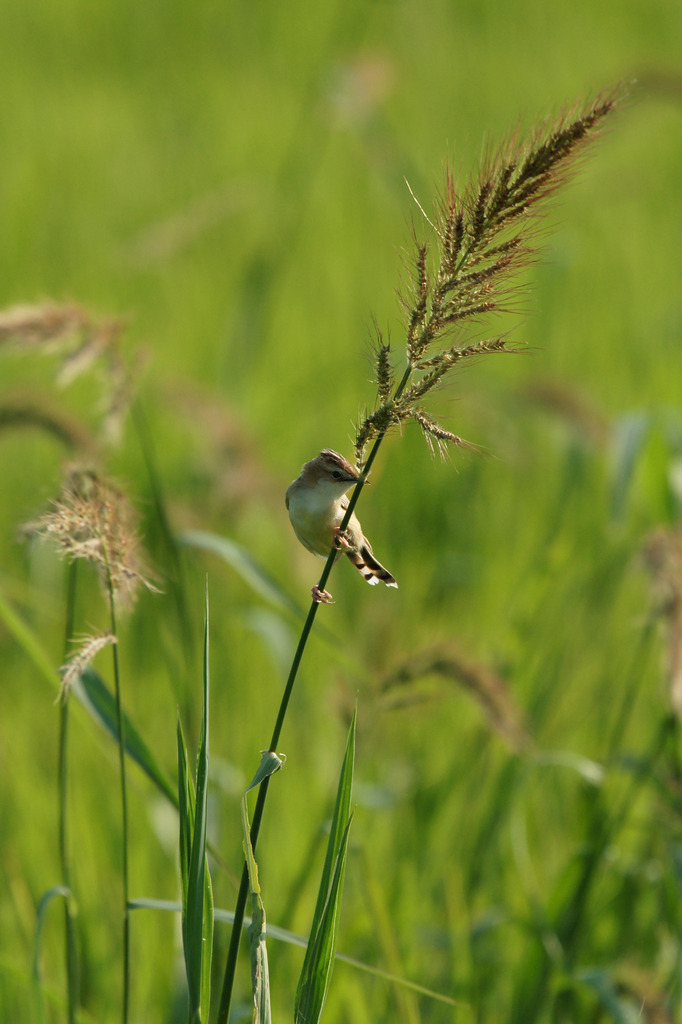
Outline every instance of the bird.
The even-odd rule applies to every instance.
[[[326,559],[332,546],[339,548],[339,555],[344,552],[368,584],[375,585],[382,581],[389,587],[397,589],[398,584],[392,574],[377,560],[356,516],[352,513],[346,528],[341,532],[340,527],[349,503],[346,492],[359,481],[360,475],[346,458],[331,449],[323,449],[315,458],[304,464],[298,477],[287,489],[285,499],[291,523],[298,539],[312,553]],[[318,603],[332,603],[332,595],[315,585],[312,590],[313,600]]]

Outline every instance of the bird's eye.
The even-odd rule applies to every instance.
[[[339,480],[341,479],[342,475],[340,471],[336,470],[334,470],[331,475],[334,479]]]

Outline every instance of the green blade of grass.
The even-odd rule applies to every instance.
[[[177,539],[181,544],[197,548],[218,555],[233,569],[252,590],[269,603],[283,610],[301,615],[304,610],[281,587],[277,581],[258,563],[251,553],[232,540],[207,531],[187,531],[180,534]]]
[[[61,686],[59,677],[49,657],[34,632],[24,621],[7,600],[0,590],[0,618],[29,659],[47,681],[57,689]]]
[[[268,961],[266,939],[266,916],[260,888],[257,865],[250,837],[250,825],[248,815],[247,790],[242,798],[241,813],[243,836],[243,843],[251,893],[252,915],[248,928],[250,948],[253,1004],[254,1003],[253,1024],[271,1024],[271,1006]],[[272,769],[268,774],[278,770],[280,766],[270,762]]]
[[[567,768],[576,772],[588,784],[597,787],[601,786],[605,780],[606,770],[604,766],[593,760],[570,751],[549,750],[538,753],[534,758],[533,763],[539,767],[554,766]]]
[[[600,969],[580,971],[577,976],[578,980],[595,992],[602,1007],[615,1024],[639,1024],[642,1020],[642,1007],[635,1004],[634,998],[629,1001],[621,997],[618,984],[608,971]]]
[[[118,742],[118,731],[115,701],[113,695],[98,674],[89,666],[73,684],[73,691],[80,702],[97,722]],[[177,809],[178,798],[170,779],[161,768],[140,734],[124,711],[123,717],[126,752]],[[54,678],[58,681],[56,673]]]
[[[297,621],[306,613],[306,609],[286,593],[280,585],[254,557],[250,552],[232,540],[207,531],[186,531],[177,536],[178,543],[217,555],[233,569],[254,592],[278,610],[278,614],[284,612],[294,616]],[[318,625],[317,637],[333,649],[337,658],[361,678],[367,671],[347,650],[337,637],[326,627]],[[254,619],[252,613],[246,615],[249,627],[270,634],[270,645],[272,649],[272,626],[268,627],[264,618]],[[279,631],[273,645],[280,651],[287,638]]]
[[[247,798],[250,791],[259,786],[262,781],[281,769],[285,759],[270,751],[263,751],[259,767],[244,794],[241,803],[241,814],[243,834],[243,846],[248,874],[252,905],[252,916],[248,927],[250,947],[254,1011],[253,1020],[254,1024],[271,1024],[271,1007],[266,939],[266,916],[259,881],[257,864],[251,840]]]
[[[192,836],[194,825],[194,791],[189,773],[187,749],[181,724],[178,717],[177,730],[178,764],[178,795],[180,862],[183,921],[183,936],[184,934],[184,921],[187,898],[189,865],[191,857]]]
[[[349,819],[354,767],[356,720],[357,711],[354,711],[349,731],[344,759],[341,771],[323,871],[311,929],[311,936],[315,934],[319,926],[331,884],[334,867],[340,848],[342,835]]]
[[[328,991],[334,963],[337,931],[344,877],[349,833],[352,816],[350,812],[354,764],[356,720],[357,714],[355,709],[350,727],[344,759],[341,771],[325,860],[309,941],[297,989],[295,1004],[295,1019],[298,1024],[312,1024],[319,1020]]]
[[[325,894],[325,899],[317,930],[310,937],[296,995],[295,1008],[295,1024],[318,1024],[328,992],[334,965],[338,925],[345,872],[348,842],[352,820],[352,814],[342,834],[333,870],[329,889]]]
[[[213,935],[213,903],[211,883],[206,854],[208,795],[209,731],[209,611],[207,590],[204,641],[203,708],[197,765],[196,796],[187,769],[187,756],[181,729],[178,733],[181,865],[184,857],[183,876],[183,940],[190,1006],[190,1022],[207,1021],[210,1001],[210,973]]]
[[[42,932],[48,908],[52,901],[57,897],[62,897],[69,901],[71,897],[70,890],[63,886],[55,886],[42,895],[36,913],[36,923],[33,946],[32,980],[33,984],[36,1020],[41,1023],[45,1018],[41,984],[40,957]]]
[[[208,857],[204,856],[205,868],[203,894],[202,948],[203,952],[201,982],[201,1020],[207,1022],[209,1017],[211,986],[211,977],[214,927],[214,901],[211,876],[209,872]]]
[[[613,454],[613,477],[611,499],[611,517],[617,521],[621,520],[625,512],[631,485],[639,459],[651,429],[651,418],[648,413],[634,412],[622,416],[615,425],[612,442]]]
[[[410,980],[337,951],[334,953],[335,959],[365,973],[393,984],[405,987],[426,997],[453,1007],[468,1009],[467,1004],[450,996],[435,991]],[[178,913],[182,913],[182,906],[180,902],[141,897],[130,901],[128,906],[132,910],[154,910]],[[308,946],[308,941],[306,937],[267,922],[265,930],[267,937],[304,949]],[[235,915],[233,911],[217,908],[213,911],[215,921],[226,924],[233,924]],[[243,928],[250,928],[253,920],[246,915],[243,922]]]
[[[93,667],[88,667],[73,684],[73,690],[79,701],[96,721],[117,741],[118,733],[115,698]],[[58,693],[61,684],[59,675],[36,635],[15,611],[0,591],[0,617],[12,635],[45,679]],[[123,716],[126,752],[177,809],[178,804],[177,795],[169,777],[161,768],[136,728],[124,712]]]

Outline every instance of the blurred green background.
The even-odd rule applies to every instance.
[[[377,554],[400,581],[400,591],[371,590],[343,563],[331,577],[336,604],[320,613],[282,739],[287,769],[274,780],[258,858],[269,921],[307,932],[350,709],[359,700],[358,798],[339,946],[343,951],[463,1001],[459,1011],[338,965],[325,1015],[332,1022],[679,1020],[681,826],[676,726],[670,723],[666,647],[675,647],[675,577],[664,564],[666,630],[651,630],[651,590],[640,553],[652,530],[675,528],[681,508],[682,258],[682,9],[664,0],[531,4],[512,1],[291,3],[30,0],[0,7],[0,309],[48,301],[78,303],[96,317],[126,317],[124,351],[136,399],[118,445],[99,445],[101,463],[131,495],[164,594],[145,594],[119,631],[128,712],[165,768],[174,772],[176,708],[194,742],[199,718],[202,588],[208,571],[212,613],[212,831],[230,869],[215,871],[216,904],[231,909],[241,854],[238,800],[267,743],[301,616],[283,613],[223,561],[187,548],[179,570],[169,563],[147,460],[151,458],[172,530],[207,529],[238,542],[303,609],[321,566],[296,543],[282,498],[301,465],[326,445],[351,455],[355,421],[373,399],[370,352],[373,317],[401,360],[403,329],[395,292],[410,256],[411,223],[424,227],[404,179],[429,211],[447,165],[465,182],[488,145],[620,80],[639,79],[630,101],[551,210],[542,261],[527,272],[520,317],[502,317],[483,335],[508,329],[526,354],[486,358],[460,375],[431,405],[446,426],[487,450],[484,458],[458,452],[445,464],[431,457],[416,427],[385,443],[359,513]],[[57,708],[24,649],[0,622],[0,865],[0,1017],[30,1020],[30,967],[37,902],[58,881],[56,784]],[[116,750],[85,714],[76,714],[71,742],[74,878],[79,907],[84,1020],[117,1020],[121,1000]],[[63,659],[65,572],[51,550],[17,542],[18,529],[57,493],[64,463],[78,456],[44,430],[1,431],[0,590],[58,667]],[[139,912],[133,919],[133,1020],[182,1021],[183,987],[177,924],[165,915]],[[102,423],[98,368],[58,390],[55,358],[5,345],[0,350],[0,408],[23,402],[66,412],[95,435]],[[177,899],[175,819],[143,776],[132,771],[131,894]],[[50,912],[41,960],[51,1020],[64,1020],[61,917]],[[278,1017],[290,1015],[301,952],[271,946],[273,996]],[[84,572],[77,609],[78,633],[107,626],[105,604]],[[610,830],[584,888],[575,881],[605,822]],[[501,707],[481,709],[489,674]],[[249,1014],[246,960],[239,981],[245,1019]],[[580,905],[574,933],[561,915]],[[471,668],[469,689],[460,687],[462,659]],[[217,929],[218,968],[229,936]],[[583,758],[605,765],[597,778]],[[97,667],[110,683],[108,656]]]

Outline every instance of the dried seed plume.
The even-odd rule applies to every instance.
[[[133,376],[122,356],[121,341],[126,321],[118,318],[96,318],[79,305],[47,303],[13,307],[0,312],[0,345],[24,354],[35,353],[55,356],[60,364],[55,381],[61,387],[66,387],[79,376],[93,368],[98,370],[101,384],[102,435],[109,441],[117,441],[120,435],[122,419],[129,407],[133,392]]]
[[[414,696],[415,685],[429,677],[439,678],[462,688],[482,709],[490,729],[497,734],[517,753],[527,752],[533,746],[525,726],[521,709],[515,699],[507,681],[492,668],[452,650],[427,650],[415,655],[398,667],[384,680],[381,688],[387,708],[397,706]]]
[[[82,675],[89,666],[96,655],[106,646],[117,643],[117,637],[112,632],[107,632],[83,637],[77,650],[60,669],[61,685],[59,693],[55,703],[67,701],[72,685]]]
[[[93,469],[76,465],[68,471],[60,495],[53,503],[51,508],[36,521],[25,526],[23,535],[44,537],[54,542],[62,554],[71,560],[84,559],[93,565],[106,592],[111,591],[119,607],[131,606],[141,586],[158,593],[148,576],[139,554],[136,516],[132,507],[122,492]]]

